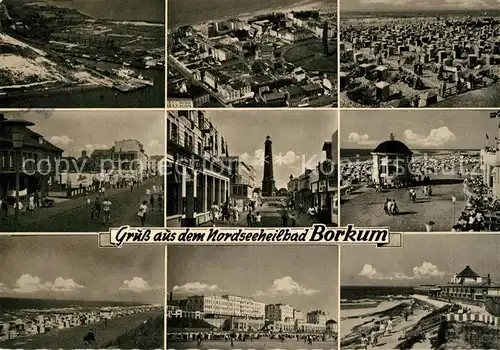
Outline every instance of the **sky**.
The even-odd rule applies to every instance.
[[[64,156],[80,157],[82,150],[86,150],[89,156],[94,149],[108,149],[113,146],[114,141],[129,139],[136,139],[142,143],[148,156],[165,154],[165,115],[163,110],[141,110],[129,111],[111,110],[103,111],[67,110],[65,111],[54,111],[4,112],[6,118],[20,118],[36,123],[31,129],[40,134],[48,141],[64,150]]]
[[[390,11],[410,11],[447,10],[465,10],[470,9],[474,10],[489,9],[498,9],[500,2],[499,0],[415,0],[339,0],[340,11],[367,11],[371,10]]]
[[[500,282],[500,235],[479,234],[438,234],[406,234],[403,238],[403,248],[376,248],[372,246],[343,246],[341,253],[341,285],[400,286],[415,286],[427,284],[436,284],[449,281],[454,273],[459,273],[468,265],[481,276],[486,276],[491,273],[492,282]]]
[[[167,249],[167,290],[174,293],[174,299],[194,295],[222,295],[227,294],[241,296],[252,297],[257,301],[268,304],[275,303],[286,303],[305,313],[317,309],[329,312],[333,319],[337,321],[338,299],[338,246],[261,246],[172,246]]]
[[[0,276],[0,295],[6,297],[55,299],[70,300],[123,301],[164,303],[164,273],[165,269],[164,246],[125,246],[121,249],[105,248],[98,248],[98,235],[75,236],[0,236],[0,265],[2,269]]]
[[[373,149],[380,143],[390,139],[390,133],[394,134],[395,139],[404,142],[411,149],[480,149],[485,147],[487,139],[485,134],[489,134],[489,145],[493,146],[495,137],[499,136],[499,128],[500,118],[495,119],[489,117],[490,110],[460,110],[435,110],[425,111],[421,110],[411,111],[392,110],[378,111],[341,111],[340,147],[347,149]]]
[[[220,110],[207,112],[214,126],[227,142],[230,156],[239,155],[243,161],[255,168],[257,172],[257,187],[261,186],[263,174],[264,152],[264,145],[267,135],[271,136],[273,156],[273,165],[275,185],[277,189],[286,188],[290,175],[297,176],[303,173],[306,168],[313,168],[321,161],[326,158],[322,149],[324,142],[332,141],[332,135],[337,129],[338,124],[336,111],[307,111],[303,110],[277,111],[261,110],[257,111],[233,110]]]

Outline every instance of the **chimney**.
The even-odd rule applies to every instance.
[[[489,273],[487,276],[487,284],[490,285],[491,285],[491,278]]]
[[[86,158],[87,154],[86,150],[82,150],[81,155],[82,158]]]
[[[173,292],[170,292],[169,295],[169,301],[172,301],[173,299]]]

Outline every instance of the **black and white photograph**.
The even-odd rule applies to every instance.
[[[403,0],[398,1],[340,0],[340,40],[339,44],[340,64],[340,107],[347,108],[418,108],[423,107],[446,108],[497,108],[500,96],[500,14],[498,0],[453,0],[441,1],[423,0],[414,2]]]
[[[4,232],[90,232],[107,231],[111,227],[130,225],[138,227],[164,227],[165,139],[165,110],[103,111],[84,111],[59,110],[53,111],[4,112],[0,114],[1,154],[0,191],[1,201],[0,230]]]
[[[337,42],[337,0],[275,0],[271,1],[263,0],[251,2],[243,0],[228,1],[222,0],[168,0],[168,32],[167,37],[168,65],[167,78],[168,84],[167,107],[172,108],[217,108],[294,107],[337,107]]]
[[[338,206],[338,161],[338,123],[337,112],[330,110],[261,110],[257,111],[237,110],[219,110],[213,111],[192,110],[188,111],[168,111],[167,122],[167,198],[166,227],[191,227],[195,226],[212,227],[309,227],[314,223],[336,226]]]
[[[130,0],[126,1],[90,0],[0,0],[0,108],[165,108],[165,0]]]
[[[339,292],[338,269],[339,247],[333,245],[313,246],[277,245],[213,246],[179,246],[169,247],[167,253],[167,349],[277,349],[317,349],[332,350],[337,349]]]
[[[342,246],[341,271],[340,336],[340,349],[498,349],[500,336],[498,325],[500,320],[500,271],[498,265],[498,255],[499,235],[464,234],[459,235],[439,234],[412,234],[404,236],[403,248],[376,248],[365,246]],[[470,254],[475,251],[481,254]]]
[[[162,349],[164,344],[165,258],[165,246],[127,246],[120,249],[99,249],[97,235],[72,235],[65,236],[0,236],[0,264],[2,271],[0,278],[0,347],[6,349],[91,349],[102,348],[125,349]]]
[[[341,177],[340,212],[342,225],[351,224],[370,227],[388,227],[397,232],[469,232],[499,231],[498,214],[499,210],[500,118],[498,110],[445,110],[343,111],[341,121]]]

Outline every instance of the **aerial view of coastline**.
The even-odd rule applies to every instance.
[[[497,249],[500,239],[499,235],[485,235],[465,234],[461,235],[426,235],[424,240],[421,235],[406,235],[402,248],[388,250],[369,247],[346,247],[342,249],[341,296],[341,326],[340,333],[341,349],[365,349],[369,348],[394,349],[498,349],[500,336],[498,325],[500,313],[499,299],[500,291]],[[471,255],[469,251],[481,251],[481,255]]]
[[[489,0],[468,1],[450,0],[443,3],[426,0],[413,3],[406,1],[372,1],[357,0],[340,2],[340,38],[339,51],[341,64],[340,69],[340,106],[345,108],[384,107],[497,107],[500,96],[500,15],[497,1]]]
[[[337,2],[323,1],[283,2],[271,1],[252,3],[237,1],[228,6],[224,1],[212,2],[195,0],[189,1],[169,0],[168,5],[168,87],[167,106],[171,108],[214,107],[333,107],[337,105]]]
[[[97,236],[6,236],[0,237],[0,264],[4,269],[0,278],[0,348],[53,349],[113,348],[118,349],[154,349],[164,347],[164,246],[138,247],[131,246],[123,249],[98,249]]]
[[[1,0],[0,5],[0,107],[17,108],[141,108],[152,107],[163,108],[165,104],[164,64],[165,60],[165,23],[155,16],[148,20],[141,16],[125,15],[120,16],[103,4],[100,15],[94,11],[85,11],[93,16],[79,12],[87,6],[77,6],[83,1],[63,2],[29,2],[18,0]],[[166,7],[159,2],[151,2],[148,7],[164,13]],[[136,6],[131,2],[123,5],[125,9]],[[93,5],[100,6],[96,0]]]
[[[498,185],[500,138],[499,112],[484,110],[409,110],[375,111],[360,110],[342,112],[340,149],[341,153],[340,221],[342,225],[353,223],[360,225],[379,227],[385,226],[400,232],[426,232],[430,231],[445,232],[456,231],[492,232],[500,229],[497,223],[500,189]]]

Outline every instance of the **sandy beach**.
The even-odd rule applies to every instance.
[[[424,317],[432,312],[433,308],[414,304],[413,311],[406,320],[401,312],[405,307],[411,305],[415,299],[410,299],[391,301],[384,301],[375,308],[360,309],[354,310],[341,310],[341,325],[340,330],[342,349],[357,349],[361,346],[357,339],[365,332],[369,335],[376,322],[392,318],[393,328],[391,332],[379,337],[377,347],[385,349],[395,349],[399,343],[401,343],[406,332],[413,327]],[[413,348],[418,349],[430,349],[430,343],[424,342],[416,344]],[[381,313],[378,315],[372,315],[375,313]]]

